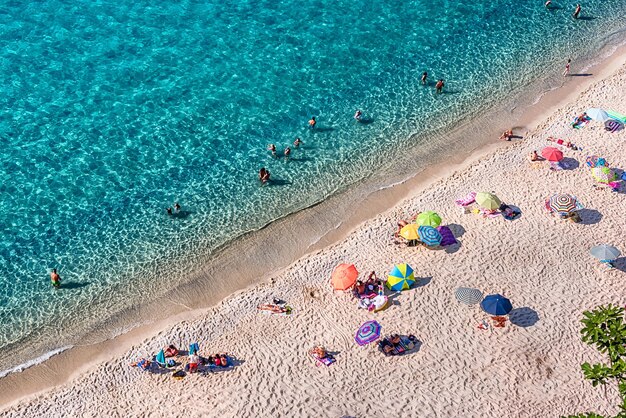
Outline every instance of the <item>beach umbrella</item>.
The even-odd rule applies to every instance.
[[[408,290],[415,282],[413,270],[408,264],[398,264],[393,268],[388,277],[386,283],[388,288],[395,291]]]
[[[494,210],[499,208],[501,204],[500,199],[495,195],[491,193],[484,192],[476,193],[475,201],[482,207],[490,210]]]
[[[376,340],[380,337],[381,331],[381,326],[376,320],[372,320],[366,322],[360,326],[355,336],[355,341],[361,346],[366,345]]]
[[[400,230],[400,236],[408,240],[417,240],[419,237],[417,230],[419,225],[415,224],[409,224],[405,226]]]
[[[481,306],[484,311],[491,315],[499,316],[506,315],[512,310],[512,306],[510,300],[499,294],[493,294],[485,297],[481,303]]]
[[[436,227],[440,225],[442,221],[440,216],[436,212],[432,211],[426,211],[419,214],[416,219],[416,223],[420,226],[427,226]]]
[[[163,349],[161,349],[156,356],[155,359],[156,362],[159,366],[164,367],[166,366],[166,361],[165,354]]]
[[[604,122],[610,119],[609,114],[608,116],[607,112],[602,109],[598,108],[590,108],[585,112],[592,120]]]
[[[594,257],[600,260],[612,261],[617,259],[622,253],[615,247],[604,244],[602,245],[596,246],[591,249],[590,252]]]
[[[582,205],[579,204],[575,196],[567,194],[556,194],[551,196],[548,203],[550,210],[556,213],[563,214],[567,214],[574,211],[582,208]]]
[[[431,226],[419,226],[418,230],[418,234],[422,242],[428,246],[435,246],[440,245],[442,240],[442,236],[439,231]]]
[[[339,264],[334,270],[331,276],[331,284],[335,290],[344,290],[348,289],[353,286],[356,282],[358,276],[358,272],[353,264]]]
[[[472,288],[465,288],[461,287],[455,291],[455,295],[456,299],[465,304],[470,305],[474,305],[480,302],[483,298],[483,292],[478,289]]]
[[[549,161],[553,162],[557,162],[562,160],[563,158],[563,152],[558,149],[554,147],[546,147],[542,149],[541,154],[543,157]]]
[[[591,172],[592,176],[597,182],[604,183],[608,183],[617,179],[617,175],[608,167],[601,166],[597,166],[593,168],[592,167]]]

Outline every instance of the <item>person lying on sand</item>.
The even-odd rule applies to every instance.
[[[173,345],[169,345],[164,351],[164,352],[166,358],[171,357],[177,356],[179,352],[179,350]]]
[[[510,141],[513,135],[513,131],[511,129],[504,131],[503,134],[502,134],[499,139],[501,140],[505,140]]]
[[[562,139],[557,139],[553,137],[549,137],[548,136],[547,141],[556,143],[559,145],[561,145],[573,150],[578,150],[578,147],[573,144],[569,141],[567,141],[567,142]]]
[[[285,313],[289,314],[291,312],[291,308],[287,306],[281,306],[270,304],[260,304],[262,305],[258,305],[257,309],[259,310],[268,311],[272,313],[279,314]]]

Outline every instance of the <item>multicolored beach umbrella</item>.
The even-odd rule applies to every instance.
[[[361,346],[366,345],[376,340],[380,337],[382,328],[380,324],[375,320],[371,320],[366,322],[360,326],[355,336],[355,341]]]
[[[495,194],[485,192],[481,192],[476,194],[475,200],[477,204],[484,208],[491,210],[494,210],[499,208],[501,204],[500,200]]]
[[[440,245],[442,240],[442,236],[439,231],[431,226],[419,226],[418,230],[418,234],[420,239],[425,245],[430,246],[435,246]]]
[[[556,213],[565,215],[569,213],[582,208],[582,205],[577,201],[576,197],[568,194],[556,194],[551,196],[548,202],[548,206],[550,210]]]
[[[622,253],[615,247],[604,244],[591,248],[590,253],[596,258],[603,261],[613,261],[617,259]]]
[[[593,168],[592,167],[591,172],[592,176],[597,182],[602,183],[608,183],[617,179],[617,175],[611,168],[603,166],[597,166]]]
[[[386,283],[388,288],[395,291],[408,290],[415,282],[413,270],[408,264],[397,264],[390,273],[387,279]]]
[[[458,301],[465,304],[470,305],[474,305],[482,301],[483,297],[483,292],[478,289],[472,288],[465,288],[461,287],[463,288],[458,288],[455,292],[455,296]]]
[[[426,211],[421,213],[417,216],[416,221],[417,225],[421,226],[425,226],[436,227],[440,225],[442,221],[441,217],[437,213],[433,211]]]
[[[415,240],[419,239],[418,231],[418,225],[416,224],[408,224],[402,228],[399,235],[408,240]]]
[[[512,305],[510,300],[499,294],[493,294],[485,297],[481,303],[481,306],[484,311],[491,315],[498,316],[507,315],[512,309]]]
[[[546,147],[541,150],[541,155],[549,161],[553,162],[557,162],[562,160],[563,159],[563,155],[562,151],[554,147]]]

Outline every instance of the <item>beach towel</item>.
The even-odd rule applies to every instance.
[[[562,165],[557,162],[550,162],[550,170],[555,171],[562,171],[563,169]]]
[[[576,129],[578,129],[582,128],[588,124],[591,120],[589,117],[585,117],[585,119],[581,121],[577,121],[578,118],[576,117],[575,116],[572,123],[572,127]]]
[[[383,347],[393,345],[388,338],[385,338],[378,343],[378,347],[380,352],[381,352],[386,356],[395,356],[403,354],[408,352],[414,349],[417,341],[416,337],[412,335],[407,336],[400,336],[400,343],[393,346],[393,350],[386,353]]]
[[[615,111],[611,110],[607,110],[606,112],[610,118],[618,121],[624,123],[626,123],[626,116]]]
[[[442,236],[442,240],[440,244],[442,246],[447,246],[452,245],[457,243],[457,241],[449,227],[445,226],[440,226],[436,228]]]
[[[624,126],[622,122],[614,120],[609,120],[605,122],[605,130],[612,133],[616,132],[624,128]]]
[[[263,313],[266,314],[284,316],[290,315],[292,312],[292,308],[288,305],[283,306],[268,304],[258,305],[257,309]]]
[[[310,350],[309,354],[316,362],[316,366],[320,366],[323,365],[328,367],[329,366],[333,364],[337,360],[331,354],[327,353],[325,358],[319,358],[316,354],[311,351]]]
[[[476,192],[470,192],[463,198],[455,200],[455,203],[460,206],[464,207],[469,205],[475,202]]]

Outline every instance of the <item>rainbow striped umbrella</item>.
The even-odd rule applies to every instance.
[[[425,245],[430,246],[435,246],[440,245],[441,241],[442,241],[442,237],[439,231],[431,226],[420,226],[418,229],[418,234],[421,240]]]
[[[386,283],[388,288],[395,291],[408,290],[415,282],[413,270],[408,264],[397,264],[390,273],[387,279]]]
[[[436,227],[440,225],[442,221],[441,217],[437,213],[433,211],[426,211],[419,214],[416,219],[416,223],[420,226],[427,226]]]
[[[355,341],[361,346],[366,345],[376,340],[380,337],[382,327],[376,320],[372,320],[366,322],[360,326],[355,336]]]
[[[582,207],[575,196],[567,194],[556,194],[551,196],[548,202],[548,206],[550,210],[556,213],[564,215],[582,208]]]

